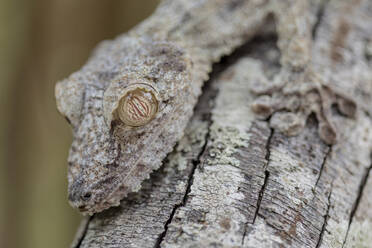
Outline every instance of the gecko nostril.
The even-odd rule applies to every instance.
[[[85,194],[81,196],[81,199],[84,201],[88,201],[91,197],[91,193],[89,192],[85,193]]]

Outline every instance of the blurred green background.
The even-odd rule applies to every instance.
[[[0,247],[23,247],[50,248],[69,247],[81,217],[67,202],[67,164],[66,160],[71,139],[70,129],[66,122],[56,111],[54,96],[54,87],[55,83],[77,70],[85,63],[91,51],[99,41],[112,38],[127,30],[150,14],[158,4],[158,0],[0,0],[0,182]]]

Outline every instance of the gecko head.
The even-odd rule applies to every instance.
[[[55,91],[58,109],[71,125],[73,130],[73,142],[71,146],[68,161],[69,203],[84,213],[92,214],[119,204],[121,199],[131,192],[140,190],[141,183],[155,169],[159,168],[163,159],[172,150],[175,143],[180,137],[192,112],[193,105],[192,100],[198,92],[191,86],[190,73],[191,63],[181,48],[166,42],[134,42],[130,40],[124,43],[122,50],[114,50],[111,55],[108,51],[102,52],[110,63],[101,64],[98,56],[83,70],[73,74],[67,79],[57,84]]]

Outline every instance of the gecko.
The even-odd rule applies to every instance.
[[[151,172],[159,168],[166,156],[180,139],[201,93],[203,84],[207,80],[212,69],[212,65],[265,29],[267,21],[274,18],[278,37],[278,46],[281,53],[281,75],[299,75],[298,78],[308,78],[311,58],[312,32],[322,0],[307,1],[303,0],[164,0],[151,16],[128,32],[112,40],[102,42],[95,50],[86,64],[78,71],[56,84],[55,91],[57,108],[72,127],[73,139],[68,158],[68,199],[71,205],[85,215],[91,215],[120,204],[120,200],[129,193],[138,191],[141,187],[141,182],[149,177]],[[288,93],[280,89],[298,80],[286,79],[286,83],[278,84],[263,83],[262,77],[248,80],[257,80],[257,101],[252,107],[259,117],[269,118],[276,110],[267,106],[267,98],[272,96],[273,88],[284,98]],[[315,101],[318,119],[321,123],[320,134],[325,143],[335,142],[334,131],[327,118],[322,102]],[[300,132],[303,125],[285,125],[297,118],[284,118],[274,118],[273,126],[292,135]],[[286,112],[303,120],[312,113],[302,108],[292,109],[290,105]],[[314,83],[310,85],[324,93],[331,92]],[[294,90],[299,99],[307,96],[305,91]]]

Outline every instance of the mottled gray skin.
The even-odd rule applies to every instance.
[[[92,214],[119,204],[121,199],[131,192],[139,190],[142,181],[147,178],[152,171],[160,167],[162,161],[182,135],[200,93],[203,83],[207,78],[213,64],[255,35],[266,21],[269,14],[273,14],[276,20],[279,39],[278,46],[281,51],[281,72],[274,83],[263,76],[257,82],[263,84],[263,89],[258,85],[256,91],[258,95],[270,94],[274,97],[284,97],[288,94],[294,95],[300,103],[298,108],[284,110],[297,113],[289,117],[296,119],[288,122],[288,118],[273,118],[272,126],[291,135],[298,134],[304,125],[295,126],[295,131],[291,132],[293,123],[302,123],[312,111],[306,111],[308,101],[320,111],[315,111],[321,124],[329,123],[327,117],[322,111],[322,99],[314,99],[306,93],[316,88],[320,92],[325,92],[318,82],[312,82],[309,90],[304,90],[300,87],[293,87],[293,82],[300,86],[309,73],[310,55],[312,39],[311,32],[320,1],[299,0],[294,2],[281,0],[167,0],[162,3],[153,15],[128,33],[113,40],[102,43],[84,67],[56,86],[57,107],[72,125],[74,137],[68,160],[69,201],[71,205],[85,214]],[[157,91],[159,96],[159,112],[150,123],[140,127],[128,127],[118,120],[115,109],[128,86],[148,84]],[[272,100],[266,105],[258,101],[254,106],[257,113],[267,117],[284,108],[276,109]],[[331,138],[320,131],[321,137],[330,144],[335,141],[334,134]],[[299,80],[285,77],[294,70],[299,72]],[[272,95],[272,89],[280,90],[277,95]],[[326,131],[333,128],[327,126]]]
[[[159,167],[164,156],[169,152],[180,137],[187,122],[192,113],[192,109],[200,92],[200,86],[189,77],[193,67],[183,49],[167,42],[156,42],[152,40],[123,37],[125,46],[111,51],[112,58],[101,58],[86,65],[82,72],[76,73],[57,85],[56,90],[59,110],[66,115],[73,128],[74,138],[68,159],[69,165],[68,177],[69,183],[69,202],[81,211],[91,214],[117,204],[128,192],[139,190],[140,182],[146,178],[152,170]],[[123,91],[129,86],[143,84],[151,85],[158,93],[159,103],[159,110],[155,118],[145,126],[139,127],[132,127],[126,126],[115,117],[115,109]],[[75,84],[79,82],[86,82],[78,95],[74,96],[75,102],[67,103],[64,99],[66,92],[71,82]],[[97,55],[104,50],[106,55],[115,43],[109,43],[103,45]],[[79,111],[68,113],[71,105],[75,107],[80,106]],[[95,61],[101,61],[100,66]],[[184,105],[185,101],[191,104]],[[101,68],[100,72],[95,70]]]

